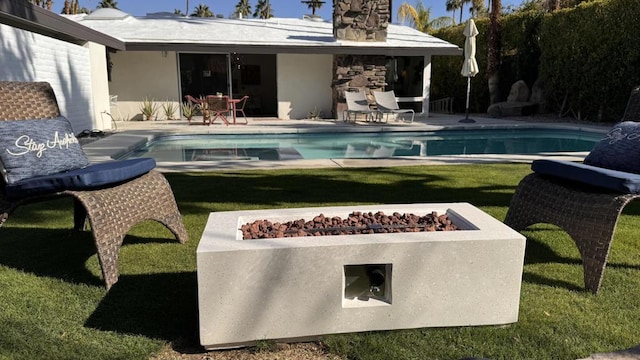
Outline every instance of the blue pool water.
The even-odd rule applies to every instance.
[[[452,130],[421,132],[332,133],[266,134],[228,135],[174,135],[158,137],[144,146],[124,156],[123,158],[152,157],[159,161],[254,160],[327,159],[352,158],[420,157],[443,155],[488,154],[534,154],[554,152],[590,151],[604,135],[596,132],[559,129],[518,129]]]

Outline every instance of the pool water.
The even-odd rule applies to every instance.
[[[355,158],[422,157],[444,155],[487,154],[534,154],[554,152],[571,152],[590,151],[604,135],[598,132],[558,129],[518,129],[447,130],[423,132],[326,133],[268,134],[223,135],[174,135],[157,137],[152,141],[121,158],[152,157],[160,161],[253,160],[328,159]]]

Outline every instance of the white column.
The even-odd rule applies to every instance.
[[[423,92],[422,94],[423,98],[422,111],[421,116],[428,117],[429,115],[430,90],[431,78],[431,55],[424,55],[423,83]]]

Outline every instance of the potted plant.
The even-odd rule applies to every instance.
[[[174,118],[175,113],[177,109],[176,105],[172,102],[167,101],[161,105],[164,113],[167,120],[173,120]]]
[[[153,98],[149,98],[145,97],[142,102],[140,106],[140,110],[144,117],[144,120],[152,120],[155,116],[158,110],[159,105],[157,104]]]

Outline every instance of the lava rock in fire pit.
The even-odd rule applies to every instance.
[[[422,216],[411,214],[401,214],[397,212],[387,215],[380,211],[375,213],[369,212],[353,212],[344,219],[340,217],[327,217],[321,214],[308,221],[301,219],[283,223],[266,220],[257,220],[251,223],[244,224],[241,228],[244,240],[291,237],[365,234],[434,231],[453,231],[458,229],[450,220],[446,214],[439,215],[435,212]]]

